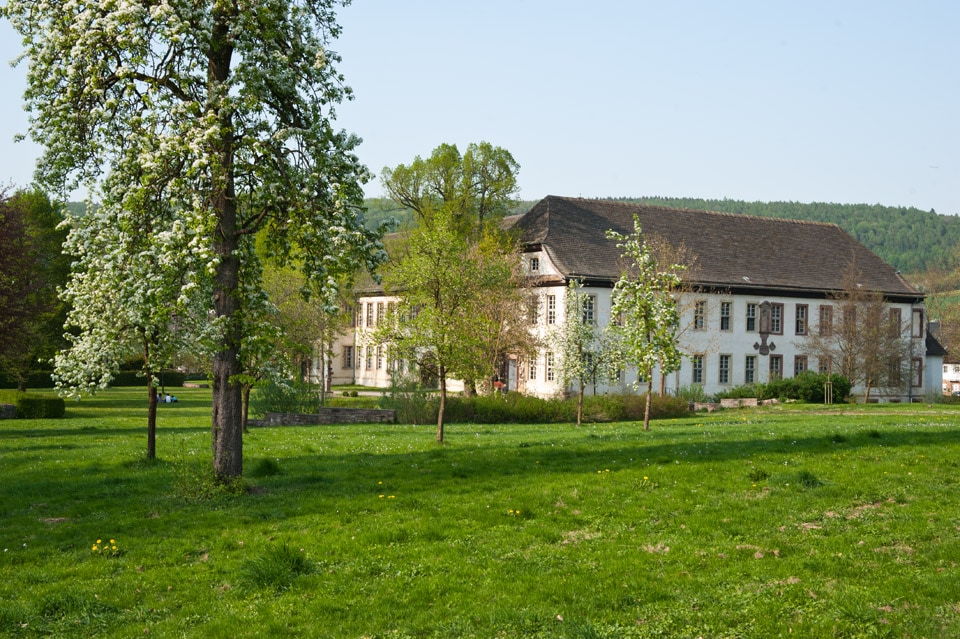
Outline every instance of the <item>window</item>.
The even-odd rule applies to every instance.
[[[808,306],[804,304],[797,304],[795,311],[795,334],[800,335],[806,335],[807,333]]]
[[[363,307],[361,303],[355,310],[355,325],[360,329],[363,325]]]
[[[721,354],[719,358],[718,382],[721,384],[730,384],[730,366],[731,356],[727,354]]]
[[[382,370],[383,366],[383,349],[382,345],[378,345],[376,349],[376,370]]]
[[[539,272],[540,268],[539,257],[531,257],[529,260],[529,267],[530,271],[535,273]]]
[[[796,355],[794,358],[794,377],[799,375],[808,369],[808,357],[805,355]]]
[[[833,307],[829,305],[821,305],[819,308],[819,324],[818,329],[820,337],[830,337],[833,333]]]
[[[769,377],[771,381],[782,379],[783,371],[783,359],[782,355],[771,355],[769,365]]]
[[[556,324],[556,295],[547,295],[547,324],[550,325]]]
[[[377,302],[376,318],[376,322],[378,325],[382,323],[384,318],[385,307],[383,302]]]
[[[753,355],[747,355],[745,359],[745,371],[744,382],[747,384],[751,384],[756,382],[756,370],[757,356]]]
[[[917,388],[922,387],[923,383],[923,357],[914,357],[912,360],[911,382],[913,387]]]
[[[783,334],[783,304],[770,304],[770,333],[775,334]]]
[[[923,309],[913,309],[912,314],[912,337],[917,338],[924,338]]]
[[[539,321],[539,297],[535,295],[531,295],[528,301],[528,313],[530,324],[535,326]]]
[[[692,378],[691,380],[693,384],[703,384],[704,376],[703,377],[704,355],[691,355],[692,371]]]
[[[373,362],[373,346],[367,346],[365,350],[366,355],[365,362],[365,366],[366,370],[371,370]]]
[[[366,326],[371,328],[374,324],[374,303],[370,302],[365,304],[366,310]]]
[[[354,346],[351,345],[343,347],[342,357],[341,364],[343,369],[349,369],[353,368],[354,364]]]
[[[583,320],[584,324],[596,324],[596,295],[588,295],[584,298],[583,309]]]
[[[845,305],[842,310],[842,318],[844,333],[848,336],[853,335],[855,330],[857,318],[857,308],[853,305]]]
[[[902,317],[900,308],[889,308],[889,338],[899,338],[902,330]]]
[[[748,303],[746,307],[746,332],[756,332],[757,328],[756,324],[758,305],[755,303]]]
[[[694,308],[694,321],[693,326],[694,330],[702,330],[705,328],[706,300],[696,300]]]
[[[545,358],[546,380],[549,381],[554,381],[555,379],[554,358],[554,354],[551,352],[547,352]]]
[[[537,380],[537,366],[536,359],[532,359],[529,363],[529,371],[528,376],[529,380]]]
[[[887,374],[888,378],[888,384],[893,387],[899,387],[902,383],[902,362],[901,358],[895,357],[891,357],[888,361],[888,370]]]
[[[720,331],[727,331],[731,330],[731,316],[732,302],[721,302],[720,307]]]
[[[832,357],[828,355],[822,356],[818,359],[818,372],[821,373],[832,374],[833,370],[833,364]]]

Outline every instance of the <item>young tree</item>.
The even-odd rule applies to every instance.
[[[423,367],[431,367],[439,380],[440,398],[437,427],[437,441],[442,443],[444,436],[444,414],[447,398],[447,382],[452,377],[467,379],[485,370],[492,372],[494,352],[510,343],[502,340],[501,316],[488,310],[499,295],[513,295],[514,253],[494,250],[484,242],[472,243],[456,228],[458,220],[444,209],[435,213],[431,224],[420,226],[411,233],[405,254],[394,257],[383,275],[386,293],[399,296],[401,300],[393,320],[379,326],[374,339],[390,347],[392,358],[418,362]]]
[[[221,481],[229,481],[242,473],[241,344],[250,327],[244,323],[240,274],[243,259],[256,259],[256,253],[242,250],[242,239],[266,230],[271,258],[294,265],[322,288],[335,285],[338,275],[376,266],[381,254],[375,234],[363,228],[358,214],[368,173],[353,152],[360,140],[333,127],[334,106],[352,95],[334,66],[340,58],[325,46],[341,32],[334,15],[337,0],[286,0],[129,3],[106,1],[67,3],[8,0],[1,11],[22,36],[29,65],[25,102],[33,114],[30,133],[46,149],[38,167],[38,179],[59,194],[96,181],[106,171],[116,184],[161,191],[204,256],[196,270],[210,274],[213,283],[210,304],[220,336],[213,357],[212,441],[215,473]]]
[[[96,211],[77,218],[67,217],[70,229],[63,251],[74,258],[71,276],[62,294],[63,299],[72,306],[66,321],[68,347],[56,354],[54,361],[56,386],[68,394],[92,393],[107,386],[123,363],[134,357],[141,359],[148,391],[147,458],[156,458],[157,394],[158,374],[179,353],[194,347],[206,319],[197,282],[191,278],[194,261],[190,246],[193,238],[184,225],[157,201],[156,208],[147,208],[132,193],[125,202],[107,202]],[[124,210],[125,205],[138,210]]]
[[[580,282],[570,281],[564,296],[565,319],[555,330],[551,340],[558,355],[557,366],[557,376],[565,390],[572,383],[578,383],[577,425],[581,426],[582,420],[584,391],[587,383],[595,378],[604,355],[601,349],[600,333],[595,316],[596,309],[591,307],[591,297],[580,290]]]
[[[863,387],[863,402],[868,402],[873,389],[900,390],[911,381],[910,364],[913,355],[910,351],[911,341],[905,334],[905,324],[898,312],[891,312],[891,308],[880,292],[867,290],[859,283],[860,277],[854,266],[843,278],[843,289],[832,296],[839,314],[829,325],[821,326],[818,322],[804,346],[822,361],[829,361],[836,372],[847,379],[851,385]]]
[[[608,237],[616,242],[629,264],[614,287],[611,315],[615,319],[607,327],[617,339],[623,361],[635,366],[641,379],[646,380],[647,392],[643,430],[649,430],[653,371],[658,364],[663,375],[679,369],[682,359],[677,337],[679,318],[675,291],[681,284],[682,265],[655,261],[644,240],[639,219],[634,215],[634,231],[630,236],[608,231]]]

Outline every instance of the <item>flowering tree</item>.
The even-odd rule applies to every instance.
[[[136,357],[142,361],[148,389],[147,458],[156,458],[157,392],[157,374],[191,344],[195,349],[205,318],[197,282],[191,278],[193,262],[191,235],[183,224],[163,208],[124,210],[124,203],[112,201],[79,217],[68,217],[69,233],[63,249],[74,259],[71,276],[62,294],[64,301],[71,305],[66,324],[68,346],[54,357],[56,387],[69,394],[92,393],[107,386],[124,362]],[[125,204],[130,207],[137,198],[130,197]]]
[[[38,180],[56,193],[99,182],[104,173],[113,180],[103,199],[120,201],[114,189],[131,188],[161,196],[189,235],[196,259],[190,279],[210,276],[212,293],[207,300],[218,335],[213,358],[212,442],[215,474],[226,482],[242,473],[241,345],[250,328],[243,310],[244,295],[259,283],[241,281],[242,262],[259,258],[241,245],[244,238],[264,232],[269,256],[281,264],[292,264],[320,287],[335,286],[339,274],[375,266],[382,254],[375,234],[363,228],[358,214],[368,173],[352,152],[360,140],[333,127],[335,105],[352,96],[335,67],[340,58],[325,46],[341,32],[334,15],[337,0],[173,0],[157,3],[105,0],[78,3],[43,0],[8,0],[0,10],[22,36],[29,65],[25,102],[32,115],[30,133],[46,149],[38,167]],[[117,224],[137,207],[118,207]]]
[[[643,430],[649,430],[653,370],[658,365],[663,375],[678,369],[683,361],[677,338],[679,315],[674,295],[681,282],[682,265],[656,262],[646,244],[638,217],[634,215],[634,232],[628,236],[610,230],[608,237],[616,242],[629,265],[614,286],[611,316],[616,319],[607,326],[617,340],[624,361],[637,367],[639,378],[647,381],[647,394]]]
[[[595,317],[588,312],[588,307],[591,303],[590,297],[579,289],[580,285],[577,281],[571,281],[565,292],[564,301],[565,314],[563,322],[558,325],[552,337],[555,350],[558,354],[557,375],[564,389],[572,383],[578,383],[577,426],[582,424],[583,401],[585,385],[597,375],[599,365],[604,355],[601,349],[600,333]]]

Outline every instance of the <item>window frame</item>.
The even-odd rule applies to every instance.
[[[833,305],[824,304],[819,306],[818,317],[818,332],[819,336],[827,338],[833,336]]]
[[[732,302],[728,301],[720,301],[720,331],[732,331]]]
[[[769,381],[777,381],[783,379],[783,355],[778,354],[776,355],[771,354],[769,357],[769,363],[768,367],[769,371]]]
[[[746,304],[745,321],[745,332],[757,332],[757,325],[759,305],[758,303],[749,302]]]
[[[745,355],[744,382],[746,384],[751,384],[756,383],[757,361],[757,355]]]
[[[796,377],[805,371],[809,370],[809,357],[805,354],[799,354],[794,356],[794,377]]]
[[[807,304],[797,304],[795,308],[795,335],[808,335],[809,306]]]
[[[704,384],[704,369],[705,359],[702,354],[693,354],[691,357],[691,384]]]
[[[706,329],[706,318],[707,304],[706,300],[701,299],[696,301],[695,299],[693,313],[693,330],[701,331]]]
[[[732,356],[729,354],[720,354],[718,360],[718,384],[725,385],[729,385],[731,382],[731,364]]]

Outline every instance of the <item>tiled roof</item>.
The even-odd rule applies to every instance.
[[[639,216],[643,234],[657,234],[675,247],[684,246],[696,259],[696,283],[704,286],[742,291],[755,290],[818,294],[842,291],[844,278],[853,264],[860,276],[857,281],[869,290],[879,291],[892,298],[921,298],[921,294],[911,286],[891,267],[835,224],[669,208],[610,201],[547,196],[514,224],[521,232],[521,239],[528,246],[542,245],[564,276],[595,280],[617,280],[621,271],[620,249],[605,236],[609,229],[626,235],[633,232],[633,214]]]

